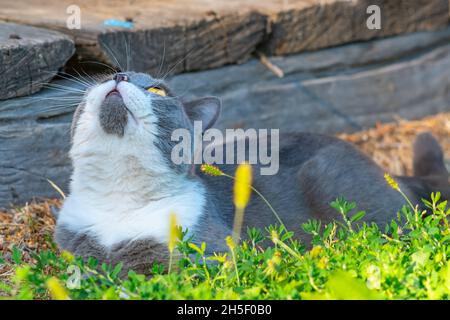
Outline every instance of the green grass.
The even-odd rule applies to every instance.
[[[122,266],[98,265],[95,259],[83,260],[64,252],[60,256],[52,251],[43,251],[35,256],[36,263],[29,265],[23,263],[17,249],[8,262],[0,257],[0,263],[10,264],[14,269],[14,274],[8,282],[0,283],[0,290],[6,298],[25,299],[42,298],[101,299],[448,299],[450,295],[450,232],[448,221],[450,210],[446,208],[447,202],[440,200],[440,193],[431,194],[431,201],[423,201],[428,210],[421,212],[406,205],[393,221],[382,230],[374,224],[365,224],[358,222],[365,214],[357,211],[354,204],[338,199],[331,205],[342,215],[342,220],[324,226],[318,221],[310,221],[303,225],[303,229],[312,236],[311,250],[293,238],[292,234],[280,227],[272,226],[263,231],[254,229],[247,230],[249,239],[236,245],[228,238],[229,252],[213,256],[204,256],[207,244],[197,247],[185,239],[176,246],[182,258],[176,261],[169,275],[163,265],[154,265],[148,278],[131,271],[122,280],[118,276]],[[272,245],[263,249],[260,244],[267,238]],[[76,279],[78,270],[81,276],[78,288]]]

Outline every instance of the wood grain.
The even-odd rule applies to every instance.
[[[244,1],[232,0],[170,0],[135,0],[131,1],[113,0],[29,0],[25,1],[3,0],[0,9],[0,20],[36,25],[58,30],[72,36],[76,42],[78,57],[85,60],[98,59],[113,65],[122,64],[122,69],[133,68],[140,71],[150,72],[156,75],[208,69],[228,64],[242,63],[250,58],[250,54],[258,49],[269,55],[285,55],[335,46],[346,43],[424,30],[433,30],[445,27],[449,21],[449,0],[248,0]],[[372,4],[380,5],[382,28],[378,30],[369,30],[366,25],[367,14],[365,9]],[[66,8],[74,3],[81,8],[81,29],[69,30],[66,26]],[[134,22],[134,29],[108,27],[103,24],[108,19]]]
[[[32,94],[40,89],[44,83],[52,79],[54,75],[67,61],[71,57],[75,50],[74,44],[68,36],[54,31],[9,23],[0,23],[0,100]]]

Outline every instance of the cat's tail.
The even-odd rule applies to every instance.
[[[430,177],[430,176],[442,178],[444,180],[448,181],[449,174],[445,166],[443,151],[439,143],[433,135],[427,131],[418,135],[414,143],[414,149],[413,164],[414,176],[423,177]]]

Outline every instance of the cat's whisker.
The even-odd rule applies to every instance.
[[[90,79],[88,79],[80,74],[80,72],[74,68],[73,67],[74,72],[76,72],[80,78],[81,79],[82,79],[88,83],[89,83],[89,86],[93,86],[93,85],[97,84],[97,80],[96,82],[95,79],[93,79],[90,75],[85,72],[83,73]]]
[[[116,72],[119,70],[115,69],[109,65],[98,61],[93,61],[89,60],[87,61],[81,61],[80,64],[87,63],[95,64],[103,66],[109,69],[114,73],[118,73]]]
[[[58,76],[64,79],[80,85],[85,87],[89,87],[93,85],[90,83],[75,77],[74,76],[69,74],[59,73]],[[65,76],[68,75],[70,76]]]
[[[54,76],[58,76],[69,81],[79,84],[87,87],[92,85],[90,83],[78,78],[73,75],[61,71],[58,73],[54,74]],[[53,74],[52,72],[42,71],[45,72]]]
[[[59,87],[64,88],[72,89],[80,91],[85,91],[80,88],[76,87],[72,87],[68,85],[66,85],[59,83],[55,82],[52,82],[48,83],[44,83],[44,85],[51,86]],[[87,86],[82,86],[85,87]]]
[[[161,79],[163,82],[167,76],[181,63],[183,62],[189,57],[196,52],[197,55],[202,54],[204,50],[205,50],[211,47],[212,45],[212,43],[208,44],[210,45],[205,46],[202,48],[197,52],[194,50],[198,48],[196,47],[191,48],[184,58],[181,59],[168,70]]]
[[[46,100],[63,101],[77,101],[82,100],[83,97],[81,95],[78,97],[44,97],[37,100],[39,101]]]
[[[47,89],[53,90],[61,92],[70,93],[75,94],[84,95],[86,91],[73,89],[73,88],[71,89],[64,86],[60,87],[52,85],[53,86],[44,85],[43,87]]]
[[[63,85],[55,83],[47,83],[49,84],[44,84],[43,86],[48,88],[52,88],[61,89],[66,91],[70,91],[84,93],[87,91],[85,90],[84,90],[76,88]]]
[[[117,64],[117,66],[120,70],[124,70],[123,66],[121,65],[116,57],[113,52],[111,48],[109,48],[109,46],[104,43],[101,43],[101,47],[102,45],[108,52]]]
[[[76,107],[80,104],[78,103],[76,104],[69,104],[55,105],[51,105],[49,109],[62,109],[70,107]]]
[[[93,76],[94,77],[96,78],[97,83],[101,83],[108,79],[111,80],[114,74],[113,73],[109,73],[103,72],[102,73],[98,73]]]
[[[130,70],[130,64],[131,50],[129,42],[127,45],[127,37],[129,41],[130,36],[129,38],[126,33],[124,33],[125,41],[125,46],[126,64],[126,71]]]
[[[165,44],[165,38],[163,41],[163,52],[162,57],[159,68],[157,75],[157,78],[159,78],[161,74],[163,65],[165,60],[166,47]]]

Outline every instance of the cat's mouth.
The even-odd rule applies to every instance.
[[[118,95],[121,99],[121,95],[119,91],[115,88],[109,92],[106,96],[105,99],[111,96]]]
[[[103,104],[109,104],[109,101],[106,100],[114,100],[116,105],[117,104],[118,104],[127,111],[134,120],[136,120],[134,115],[131,111],[126,105],[123,100],[122,96],[120,92],[117,88],[115,88],[109,92],[105,97]]]

